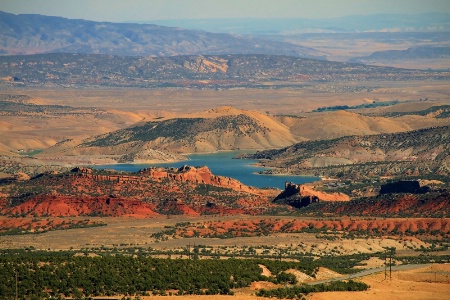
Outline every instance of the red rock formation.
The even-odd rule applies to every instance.
[[[274,202],[287,204],[293,207],[300,208],[310,205],[311,203],[315,203],[324,201],[326,202],[341,201],[348,201],[351,199],[348,195],[341,193],[327,193],[315,190],[311,187],[307,185],[299,185],[289,182],[285,182],[285,190],[274,199]]]
[[[450,210],[450,191],[443,190],[423,195],[413,194],[400,194],[386,195],[377,197],[365,198],[360,200],[349,202],[341,202],[327,203],[317,208],[317,211],[324,213],[375,216],[388,216],[392,217],[401,216],[430,217],[447,217]]]
[[[189,182],[197,184],[206,184],[235,190],[250,193],[260,194],[265,191],[259,189],[247,186],[235,179],[227,177],[213,175],[207,166],[197,167],[185,166],[178,169],[174,168],[167,169],[159,168],[148,168],[140,171],[139,173],[143,175],[147,175],[153,179],[161,180],[165,178],[181,182]]]
[[[342,193],[328,193],[314,190],[313,188],[307,185],[300,185],[299,188],[300,189],[299,194],[302,196],[311,196],[316,197],[321,201],[349,201],[350,199],[351,198],[347,195]]]
[[[198,223],[188,225],[177,229],[177,234],[181,236],[192,236],[195,231],[198,236],[204,237],[231,233],[234,236],[257,236],[262,234],[289,233],[300,232],[304,230],[320,229],[323,230],[334,230],[342,232],[362,231],[375,233],[392,234],[414,234],[420,232],[423,234],[435,234],[436,231],[448,236],[450,225],[450,219],[419,218],[405,219],[385,219],[363,220],[364,219],[350,220],[345,218],[341,220],[313,220],[281,219],[283,220],[265,219],[239,220],[215,222],[211,221],[200,224]]]
[[[196,168],[186,166],[179,169],[173,168],[148,168],[136,173],[121,173],[105,171],[97,171],[87,168],[75,168],[71,172],[59,174],[45,173],[30,180],[25,184],[30,192],[19,195],[14,194],[14,182],[7,187],[0,198],[0,212],[7,215],[21,215],[34,214],[38,216],[67,216],[90,215],[119,216],[127,215],[139,217],[156,215],[158,211],[164,214],[183,214],[195,216],[201,213],[216,214],[247,213],[254,214],[263,212],[275,205],[271,203],[272,197],[276,194],[276,190],[262,190],[244,185],[234,179],[213,175],[207,167]],[[36,190],[42,191],[36,195]]]
[[[103,197],[77,197],[57,195],[50,196],[42,195],[36,197],[17,206],[2,209],[1,213],[5,215],[28,215],[32,214],[36,216],[78,216],[82,215],[101,216],[125,216],[130,215],[151,217],[159,215],[154,210],[153,206],[138,200],[133,200],[121,198]]]

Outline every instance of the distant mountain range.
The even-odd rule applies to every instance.
[[[216,32],[251,35],[288,35],[306,33],[362,33],[366,32],[370,33],[377,32],[385,33],[390,32],[446,32],[450,31],[450,14],[446,13],[424,13],[415,15],[403,14],[389,14],[357,15],[334,18],[313,19],[309,18],[282,18],[260,19],[256,18],[238,19],[184,19],[162,20],[154,21],[159,25],[180,27],[188,29],[205,30],[212,32]],[[143,24],[149,21],[142,20]]]
[[[167,56],[205,54],[272,54],[320,58],[321,54],[316,50],[288,43],[271,41],[220,33],[210,33],[205,31],[191,30],[144,24],[97,22],[39,15],[28,14],[16,15],[0,11],[0,55],[34,54],[41,53],[77,53],[104,54],[128,56]]]
[[[377,51],[372,54],[368,56],[362,57],[353,60],[351,60],[355,62],[366,63],[370,63],[371,60],[394,60],[417,59],[429,59],[446,58],[450,58],[450,47],[421,46],[419,47],[412,47],[405,50],[393,50]]]

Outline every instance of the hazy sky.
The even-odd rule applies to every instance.
[[[385,13],[392,14],[402,13],[413,14],[428,12],[445,12],[450,13],[450,0],[0,0],[0,10],[16,14],[38,14],[88,20],[120,22],[129,21],[143,21],[173,19],[235,18],[328,18],[352,15],[361,15]]]

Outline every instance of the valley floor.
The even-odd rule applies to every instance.
[[[181,251],[189,245],[201,245],[224,257],[232,255],[237,257],[241,256],[276,255],[280,250],[285,251],[287,258],[289,253],[310,253],[317,256],[328,255],[338,256],[363,253],[367,254],[380,252],[389,247],[395,247],[397,256],[418,256],[431,247],[430,236],[418,234],[414,236],[388,232],[382,235],[378,234],[349,235],[344,231],[318,231],[292,233],[280,232],[264,233],[258,236],[242,236],[248,224],[259,224],[263,222],[269,226],[274,228],[290,222],[298,221],[312,224],[316,222],[327,223],[322,219],[305,217],[231,215],[227,216],[201,216],[197,217],[179,216],[144,218],[139,219],[128,217],[54,217],[34,218],[44,221],[53,222],[57,220],[63,220],[67,223],[75,223],[89,219],[90,224],[106,224],[106,226],[99,226],[48,231],[47,232],[16,235],[6,235],[0,236],[0,249],[12,249],[32,247],[38,249],[56,251],[74,249],[110,249],[114,248],[125,249],[132,247],[162,251]],[[203,228],[208,226],[217,231],[227,230],[227,228],[242,228],[233,232],[235,236],[228,237],[188,236],[192,228]],[[402,219],[371,218],[368,222],[382,226],[397,222]],[[365,261],[365,267],[383,267],[384,261],[379,260]],[[450,255],[450,250],[446,249],[432,248],[432,253],[439,255]],[[409,218],[408,222],[416,226],[428,220]],[[22,218],[11,218],[0,216],[0,222],[13,221],[19,222]],[[365,220],[352,217],[353,221],[362,222]],[[344,217],[341,222],[351,222],[348,218]],[[204,258],[212,257],[205,254]],[[437,239],[435,246],[440,243]],[[255,249],[249,251],[250,247]]]
[[[184,216],[160,217],[137,219],[133,218],[89,217],[94,223],[104,223],[108,226],[49,231],[44,233],[6,236],[0,236],[0,249],[29,248],[56,251],[65,250],[90,249],[95,252],[115,248],[125,250],[131,248],[153,249],[158,251],[181,250],[199,245],[223,255],[221,259],[226,259],[230,253],[239,259],[240,253],[244,259],[248,253],[249,248],[255,248],[256,258],[262,249],[271,249],[276,252],[295,248],[315,255],[332,254],[337,256],[361,253],[373,253],[382,251],[388,247],[395,247],[397,256],[417,256],[425,254],[420,249],[429,249],[430,244],[415,237],[403,238],[394,235],[390,236],[359,238],[350,238],[337,234],[335,240],[324,239],[324,235],[315,233],[275,234],[258,237],[240,237],[223,239],[217,238],[180,238],[164,240],[156,239],[153,234],[180,224],[207,224],[204,222],[217,222],[232,223],[263,219],[269,221],[292,219],[292,217],[250,216],[243,215],[239,216],[212,216],[190,217]],[[384,260],[377,258],[374,253],[374,257],[364,261],[358,268],[370,269],[379,269],[377,273],[353,279],[367,284],[371,287],[366,291],[352,292],[333,292],[313,293],[306,296],[307,300],[334,299],[421,299],[447,299],[450,292],[450,264],[412,265],[410,269],[394,270],[390,280],[388,267],[386,277],[384,270]],[[280,286],[267,282],[253,282],[250,287],[236,289],[233,296],[215,295],[204,296],[194,295],[184,295],[183,299],[199,300],[256,299],[267,299],[255,296],[256,291],[262,288],[276,288]],[[324,279],[342,279],[344,275],[321,267],[314,279],[298,271],[293,271],[300,282],[308,283]],[[188,259],[186,255],[181,254],[166,255],[161,254],[154,257],[169,258],[167,257]],[[450,249],[430,253],[434,255],[450,255]],[[44,218],[49,221],[60,219],[68,221],[68,217]],[[311,217],[297,217],[295,220],[312,221]],[[154,299],[155,296],[139,296],[144,300]],[[180,296],[169,296],[162,299],[180,299]],[[80,217],[75,217],[71,221],[84,219]],[[10,218],[0,217],[0,222]],[[202,256],[200,251],[200,259],[212,257]]]

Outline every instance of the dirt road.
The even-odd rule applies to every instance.
[[[375,268],[371,269],[367,269],[360,272],[339,277],[311,282],[307,283],[309,285],[316,285],[329,282],[343,280],[347,280],[362,277],[376,273],[383,272],[386,270],[386,280],[389,280],[390,269],[388,265],[387,268],[383,267]],[[404,271],[431,266],[433,264],[410,264],[406,265],[392,266],[392,271]]]

